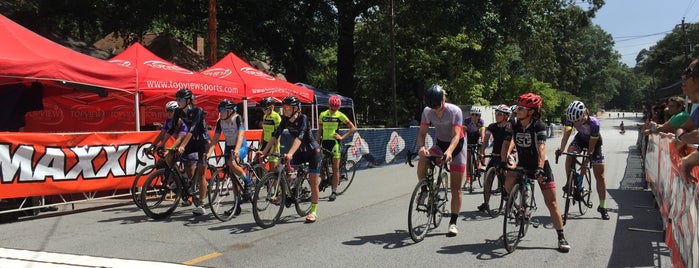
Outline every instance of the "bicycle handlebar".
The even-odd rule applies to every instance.
[[[582,152],[576,153],[563,152],[559,150],[556,150],[556,157],[555,161],[557,165],[561,155],[566,155],[571,156],[575,158],[586,158],[591,159],[591,158],[586,152],[588,151],[584,150]],[[588,165],[591,166],[591,161],[588,161]]]
[[[443,166],[442,168],[448,172],[450,172],[450,170],[445,160],[446,156],[442,155],[442,156],[433,155],[429,155],[427,156],[426,156],[434,166],[439,166],[439,165]],[[412,152],[408,150],[406,153],[407,154],[406,163],[411,167],[415,167],[412,163],[412,157],[420,155],[416,152]],[[438,164],[436,160],[441,158],[442,162]]]

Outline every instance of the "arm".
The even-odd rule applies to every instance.
[[[340,140],[343,140],[354,133],[355,131],[356,133],[356,128],[354,124],[350,121],[348,120],[346,123],[346,124],[349,128],[349,129],[345,134],[341,136]]]
[[[452,127],[452,137],[450,143],[448,147],[444,153],[446,157],[447,162],[450,162],[453,156],[453,152],[456,147],[458,144],[461,138],[461,131],[462,127],[460,125],[456,125]]]
[[[574,129],[570,126],[565,126],[564,129],[563,135],[559,149],[561,152],[565,151],[565,147],[572,132],[572,129]]]
[[[479,129],[480,133],[480,139],[479,143],[481,144],[485,143],[485,139],[484,141],[485,135],[485,131],[486,127],[484,126],[483,126]]]
[[[421,125],[419,128],[418,132],[417,143],[418,152],[421,156],[425,156],[429,153],[425,147],[425,141],[426,135],[428,131],[428,126],[426,125]]]
[[[481,146],[479,150],[479,154],[482,156],[485,155],[485,148],[488,147],[491,134],[489,134],[491,133],[486,131],[486,133],[484,139],[483,145]]]

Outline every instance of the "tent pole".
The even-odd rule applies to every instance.
[[[136,131],[140,132],[140,104],[139,99],[138,76],[138,69],[136,69],[136,88],[134,96],[135,104],[135,117]]]
[[[249,118],[248,109],[248,105],[247,98],[243,98],[243,111],[245,116],[244,117],[244,126],[245,130],[249,130],[248,123],[248,116]]]

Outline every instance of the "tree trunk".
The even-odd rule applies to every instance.
[[[339,20],[337,48],[337,89],[339,94],[350,97],[354,97],[354,42],[355,13],[351,1],[336,1],[338,12]]]

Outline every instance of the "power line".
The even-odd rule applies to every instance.
[[[686,16],[688,13],[693,7],[696,2],[696,0],[692,0],[686,9],[683,15],[683,17],[687,17]]]
[[[618,42],[628,41],[648,37],[666,34],[672,32],[672,30],[670,30],[666,31],[657,33],[643,35],[625,36],[620,36],[614,37],[613,35],[614,40]],[[625,39],[623,40],[618,40],[620,39]]]

